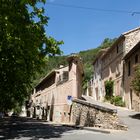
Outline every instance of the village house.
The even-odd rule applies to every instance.
[[[98,54],[95,59],[93,63],[93,69],[94,73],[93,78],[92,90],[93,88],[92,92],[93,91],[92,95],[95,101],[96,100],[102,101],[104,96],[103,93],[102,89],[103,91],[102,85],[103,87],[102,82],[101,67],[102,69],[101,65],[102,67],[102,58],[103,54],[109,49],[102,49]]]
[[[101,76],[101,82],[98,82],[97,86],[93,89],[95,89],[93,95],[93,96],[100,97],[101,93],[96,90],[97,88],[98,90],[101,86],[102,84],[102,95],[105,96],[105,81],[111,80],[114,81],[114,88],[113,95],[115,96],[119,95],[120,96],[125,100],[124,81],[123,74],[124,76],[124,64],[122,59],[140,40],[140,27],[134,29],[124,33],[121,35],[120,36],[110,48],[105,52],[101,58],[100,63],[101,61],[100,66],[101,72],[102,73],[98,74],[99,79]],[[97,68],[97,63],[98,59],[96,59],[96,60],[94,63],[94,69],[98,69],[100,67],[98,66]],[[96,77],[97,73],[95,70],[94,77]],[[100,101],[100,98],[96,98],[99,99]],[[100,59],[100,56],[99,57]],[[96,83],[96,80],[95,81]]]
[[[124,59],[124,86],[125,98],[126,106],[131,109],[133,109],[137,111],[140,111],[140,97],[136,94],[131,85],[133,79],[135,74],[136,66],[139,65],[140,65],[140,42],[134,47],[133,48],[133,49],[126,54],[123,59]]]
[[[101,61],[102,61],[101,75],[102,75],[103,95],[107,94],[105,92],[105,82],[109,80],[115,81],[114,82],[114,90],[113,95],[115,96],[119,95],[123,96],[123,92],[122,88],[123,84],[122,82],[123,68],[123,64],[122,60],[123,54],[124,38],[124,36],[121,36],[108,50],[103,56]]]
[[[62,122],[70,122],[71,105],[72,101],[70,100],[80,98],[82,94],[82,87],[83,71],[83,67],[81,61],[79,57],[75,55],[68,57],[68,66],[64,67],[65,66],[60,66],[60,68],[52,71],[34,88],[34,92],[31,97],[32,106],[30,107],[32,117],[40,118],[41,119],[45,119],[49,121]]]

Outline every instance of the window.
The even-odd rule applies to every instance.
[[[69,77],[69,75],[68,71],[64,71],[63,74],[63,81],[67,81]]]
[[[136,53],[135,58],[135,64],[138,63],[138,55]]]
[[[117,45],[116,49],[117,53],[119,53],[123,51],[123,42],[119,42]]]
[[[69,75],[68,71],[63,71],[63,73],[58,76],[57,81],[57,85],[61,84],[67,81],[68,81],[69,77]]]
[[[120,75],[120,65],[119,60],[116,64],[116,77]]]
[[[117,44],[117,54],[119,51],[119,46]]]
[[[131,64],[129,60],[128,65],[128,76],[130,76],[131,72]]]

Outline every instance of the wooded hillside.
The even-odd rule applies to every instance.
[[[84,76],[85,81],[88,81],[92,75],[93,73],[93,66],[92,64],[95,59],[96,56],[101,49],[107,48],[109,47],[115,42],[116,38],[112,39],[106,38],[101,44],[101,45],[96,48],[84,51],[80,51],[77,55],[79,55],[81,58],[83,62],[85,77]],[[58,68],[59,68],[60,65],[64,65],[65,67],[67,64],[67,60],[65,59],[69,56],[57,56],[50,58],[43,70],[43,72],[37,76],[35,81],[34,85],[38,83],[41,79],[42,78],[52,70]]]

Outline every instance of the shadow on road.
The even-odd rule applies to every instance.
[[[134,119],[139,119],[140,121],[140,113],[137,114],[128,116]]]
[[[31,140],[38,140],[40,138],[48,139],[51,138],[60,138],[65,131],[66,133],[68,130],[70,134],[70,131],[75,129],[71,127],[66,127],[58,125],[47,124],[39,121],[27,118],[21,118],[17,117],[19,118],[7,118],[0,121],[0,139],[17,139],[25,137]]]

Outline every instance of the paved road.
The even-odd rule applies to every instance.
[[[48,123],[35,120],[26,118],[9,118],[5,119],[2,121],[0,121],[0,139],[9,139],[14,140],[12,139],[18,140],[16,139],[27,140],[42,140],[46,139],[55,140],[93,140],[93,139],[98,140],[140,140],[140,115],[135,112],[133,112],[123,109],[119,109],[119,115],[121,118],[123,122],[124,120],[126,124],[128,124],[129,129],[127,132],[123,131],[112,132],[111,134],[105,134],[97,132],[84,130],[77,129],[70,127],[63,126],[59,125],[51,124]]]
[[[86,139],[87,137],[87,136],[92,139],[93,139],[94,135],[97,134],[97,133],[89,131],[76,129],[75,128],[58,125],[54,124],[50,124],[48,123],[35,120],[26,118],[7,118],[0,122],[0,139],[9,139],[14,140],[12,139],[18,140],[16,139],[27,140],[36,140],[41,139],[39,140],[47,139],[56,140],[54,139],[60,140],[58,139],[69,140],[75,140],[75,139],[79,140]],[[90,134],[89,136],[87,135]]]
[[[127,133],[123,133],[122,135],[120,134],[123,139],[127,139],[126,138],[129,140],[129,139],[132,140],[130,139],[135,140],[140,140],[140,112],[136,112],[132,111],[129,110],[124,108],[119,108],[119,107],[117,108],[119,117],[128,127],[128,129]]]

